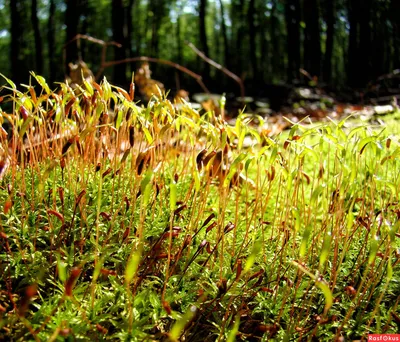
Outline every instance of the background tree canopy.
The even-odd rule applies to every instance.
[[[208,56],[244,79],[248,93],[262,96],[267,84],[295,83],[303,81],[300,67],[318,80],[337,89],[342,87],[362,88],[381,75],[400,67],[400,1],[396,0],[152,0],[0,0],[0,58],[1,72],[18,83],[28,83],[30,69],[40,73],[51,81],[62,81],[68,71],[67,64],[82,58],[95,73],[100,67],[101,46],[88,41],[75,42],[64,46],[78,34],[84,34],[106,41],[115,41],[122,44],[121,48],[110,46],[107,51],[107,60],[122,60],[129,57],[146,56],[174,61],[201,75],[208,88],[215,91],[237,91],[237,85],[218,70],[211,67],[197,56],[185,43],[190,41]],[[152,64],[153,76],[165,83],[167,89],[182,87],[195,90],[199,88],[194,80],[170,67]],[[108,79],[117,84],[127,85],[131,77],[131,72],[137,69],[136,63],[126,63],[107,68],[104,72]]]

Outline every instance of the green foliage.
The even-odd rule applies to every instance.
[[[370,333],[396,333],[399,285],[399,204],[397,199],[400,141],[388,132],[350,120],[307,126],[300,123],[275,138],[266,137],[252,122],[250,114],[240,114],[234,127],[210,115],[195,111],[188,105],[178,110],[166,99],[153,97],[147,106],[139,106],[130,101],[105,80],[100,84],[93,82],[78,92],[63,83],[59,92],[51,92],[44,79],[34,75],[40,84],[24,93],[11,88],[12,112],[0,111],[2,118],[10,121],[12,137],[1,137],[4,174],[0,182],[0,273],[0,339],[31,340],[144,340],[194,340],[306,339],[333,340],[341,336],[347,339],[360,339]],[[249,148],[243,142],[245,138],[254,140]]]

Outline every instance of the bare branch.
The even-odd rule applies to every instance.
[[[122,45],[114,41],[108,42],[86,35],[80,34],[78,34],[63,46],[63,65],[67,64],[66,63],[66,47],[70,44],[76,41],[77,41],[78,48],[79,58],[81,61],[80,40],[82,39],[87,40],[96,44],[102,45],[103,46],[102,57],[102,63],[105,62],[105,55],[107,46],[112,45],[113,45],[119,48],[123,46]]]
[[[239,84],[240,88],[240,91],[242,99],[245,97],[245,88],[242,79],[232,72],[221,65],[217,63],[208,57],[193,44],[190,42],[186,42],[186,46],[187,44],[198,56],[211,65],[217,69],[220,70]]]
[[[118,47],[122,47],[122,45],[114,41],[108,42],[98,39],[92,37],[87,35],[77,34],[73,39],[66,43],[63,48],[64,50],[63,57],[65,65],[66,54],[65,56],[65,49],[67,45],[77,40],[79,45],[80,39],[84,39],[94,43],[102,46],[101,63],[100,67],[95,77],[97,81],[105,69],[105,68],[116,65],[124,63],[142,61],[151,62],[168,65],[173,67],[187,74],[196,80],[205,93],[210,93],[210,92],[205,85],[202,80],[201,76],[182,66],[178,64],[171,61],[155,58],[143,56],[114,61],[106,61],[106,52],[108,46],[113,45]]]
[[[67,46],[76,40],[84,39],[97,44],[104,46],[113,45],[119,47],[119,48],[123,46],[121,44],[114,41],[108,42],[86,35],[79,34],[77,35],[63,46],[64,50],[66,46]]]
[[[168,60],[166,60],[155,58],[143,56],[129,58],[122,60],[106,62],[102,65],[102,68],[98,71],[102,70],[103,72],[104,68],[119,64],[131,62],[143,61],[144,62],[151,62],[168,65],[173,67],[187,74],[192,77],[198,82],[200,86],[206,93],[210,93],[210,92],[204,84],[201,76],[182,66],[178,64]]]

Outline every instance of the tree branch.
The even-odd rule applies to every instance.
[[[141,61],[146,62],[151,62],[168,65],[173,67],[187,74],[195,79],[203,90],[207,93],[211,93],[210,92],[203,82],[201,76],[182,66],[178,64],[171,61],[150,57],[142,56],[137,57],[129,58],[123,60],[113,61],[103,63],[100,70],[99,70],[98,74],[102,72],[106,68],[115,65],[124,63]]]
[[[245,97],[245,88],[242,79],[232,72],[208,57],[193,44],[190,42],[186,42],[186,46],[187,44],[198,56],[211,65],[217,69],[221,71],[238,83],[240,87],[240,91],[242,99]]]
[[[63,55],[64,63],[65,65],[65,57],[66,59],[65,51],[66,51],[65,47],[71,43],[77,40],[80,42],[80,39],[84,39],[94,43],[102,46],[101,63],[100,68],[95,77],[97,81],[105,69],[106,68],[115,65],[132,62],[142,61],[151,62],[168,65],[173,67],[182,72],[187,74],[196,80],[205,93],[210,93],[210,92],[202,80],[201,76],[182,66],[178,64],[171,61],[155,58],[143,56],[129,58],[121,60],[113,61],[106,61],[106,53],[108,45],[113,45],[118,47],[122,47],[122,45],[114,41],[108,42],[98,39],[92,37],[87,35],[78,34],[74,38],[64,45],[63,49],[64,51]]]

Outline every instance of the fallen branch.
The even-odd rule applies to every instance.
[[[187,44],[198,56],[211,65],[217,69],[221,71],[238,83],[240,87],[241,98],[244,99],[245,95],[245,88],[242,79],[232,72],[226,68],[214,61],[208,57],[193,44],[190,42],[186,42],[186,46]]]
[[[125,63],[141,61],[144,62],[151,62],[168,65],[173,67],[187,74],[195,79],[203,90],[207,93],[211,93],[210,92],[205,85],[202,80],[201,76],[178,64],[171,61],[155,58],[143,56],[138,56],[140,57],[126,58],[128,59],[106,62],[102,63],[101,67],[96,76],[96,80],[100,76],[104,69],[111,66],[120,64]]]
[[[102,63],[106,61],[105,60],[106,50],[107,46],[112,45],[117,47],[121,49],[122,45],[114,41],[108,42],[86,35],[80,34],[78,34],[63,46],[63,65],[67,64],[66,63],[66,47],[70,44],[76,41],[77,41],[78,53],[78,57],[80,61],[82,61],[80,40],[83,39],[87,40],[96,44],[103,46],[102,55]]]
[[[178,64],[171,61],[155,58],[143,56],[129,58],[121,60],[113,61],[106,61],[106,54],[107,48],[110,44],[119,48],[123,46],[115,41],[108,42],[98,39],[92,37],[87,35],[78,34],[72,39],[64,45],[63,50],[64,50],[63,55],[64,63],[65,65],[66,54],[65,47],[75,41],[77,41],[80,61],[81,59],[80,52],[80,39],[84,39],[94,43],[102,46],[101,62],[100,67],[95,77],[96,81],[99,79],[105,68],[115,65],[132,62],[142,61],[151,62],[168,65],[173,67],[182,72],[185,73],[194,78],[203,90],[204,92],[209,93],[210,92],[203,82],[201,76]]]

